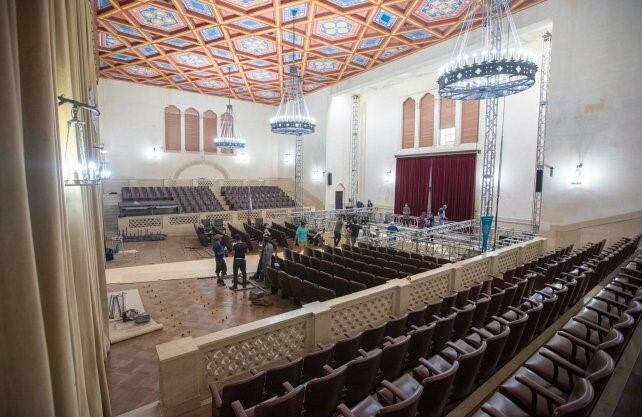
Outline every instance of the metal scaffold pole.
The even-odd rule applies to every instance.
[[[540,91],[536,156],[535,169],[536,167],[536,177],[534,191],[532,213],[531,223],[533,233],[539,233],[541,217],[543,176],[544,168],[544,157],[546,133],[546,123],[548,99],[547,98],[550,69],[552,38],[551,32],[546,32],[543,36],[543,42],[540,72]]]
[[[360,95],[352,95],[352,110],[351,133],[351,148],[350,171],[350,193],[349,200],[354,206],[358,198],[359,159],[359,119],[360,99]]]
[[[303,207],[303,139],[302,135],[296,135],[295,154],[295,174],[294,193],[295,203],[296,207]]]
[[[493,211],[494,189],[495,185],[496,147],[498,120],[498,98],[494,98],[485,100],[485,126],[483,152],[482,173],[481,205],[480,216],[493,216]],[[498,8],[498,1],[487,14],[485,24],[490,26],[490,42],[493,48],[498,50],[501,49],[502,35],[502,29],[498,20],[492,18],[492,13],[499,13]]]

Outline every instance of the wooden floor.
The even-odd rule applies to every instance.
[[[112,411],[115,416],[134,409],[159,399],[159,382],[157,357],[155,348],[157,344],[187,336],[199,336],[233,326],[281,313],[298,307],[289,302],[273,296],[274,305],[267,307],[252,306],[247,298],[248,292],[243,291],[235,293],[228,289],[218,287],[213,279],[180,280],[160,281],[134,284],[112,284],[107,286],[109,291],[137,288],[146,310],[150,313],[153,319],[165,327],[161,330],[112,345],[107,364],[107,372]]]
[[[623,417],[638,416],[642,414],[642,397],[641,393],[642,387],[642,352],[638,357],[624,388],[612,417]]]
[[[201,246],[195,234],[184,236],[168,236],[166,240],[158,241],[128,242],[124,243],[123,251],[116,254],[113,260],[106,263],[106,269],[134,266],[164,263],[187,261],[209,258],[211,259],[213,255],[211,248]]]

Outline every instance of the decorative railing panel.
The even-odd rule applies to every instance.
[[[498,250],[493,257],[494,266],[493,267],[493,273],[502,273],[514,267],[519,263],[520,247],[509,247],[509,248]]]
[[[342,338],[345,333],[350,333],[364,329],[368,324],[379,322],[387,318],[392,314],[393,310],[394,295],[393,291],[388,291],[355,302],[351,302],[347,305],[343,306],[332,307],[330,333],[332,339],[335,340]]]
[[[461,262],[457,268],[457,286],[455,290],[463,286],[469,286],[476,282],[480,282],[487,279],[488,275],[490,272],[490,264],[491,258],[486,255],[481,255]]]
[[[413,308],[424,304],[429,300],[441,296],[449,291],[451,283],[453,270],[449,265],[426,273],[428,275],[423,277],[424,273],[414,277],[411,280],[409,295],[409,306]]]
[[[168,219],[169,221],[169,225],[175,226],[178,225],[196,224],[200,222],[200,218],[199,214],[188,214],[186,215],[170,215]]]
[[[156,217],[131,217],[127,219],[128,228],[133,229],[142,228],[146,229],[153,228],[162,228],[162,218],[158,216]]]

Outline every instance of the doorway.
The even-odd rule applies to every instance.
[[[343,191],[335,191],[335,209],[343,209]]]

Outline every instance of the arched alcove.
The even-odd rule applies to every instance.
[[[229,179],[230,175],[226,169],[218,163],[210,161],[198,160],[200,161],[195,161],[189,162],[183,165],[176,170],[173,176],[174,179],[213,178]]]

